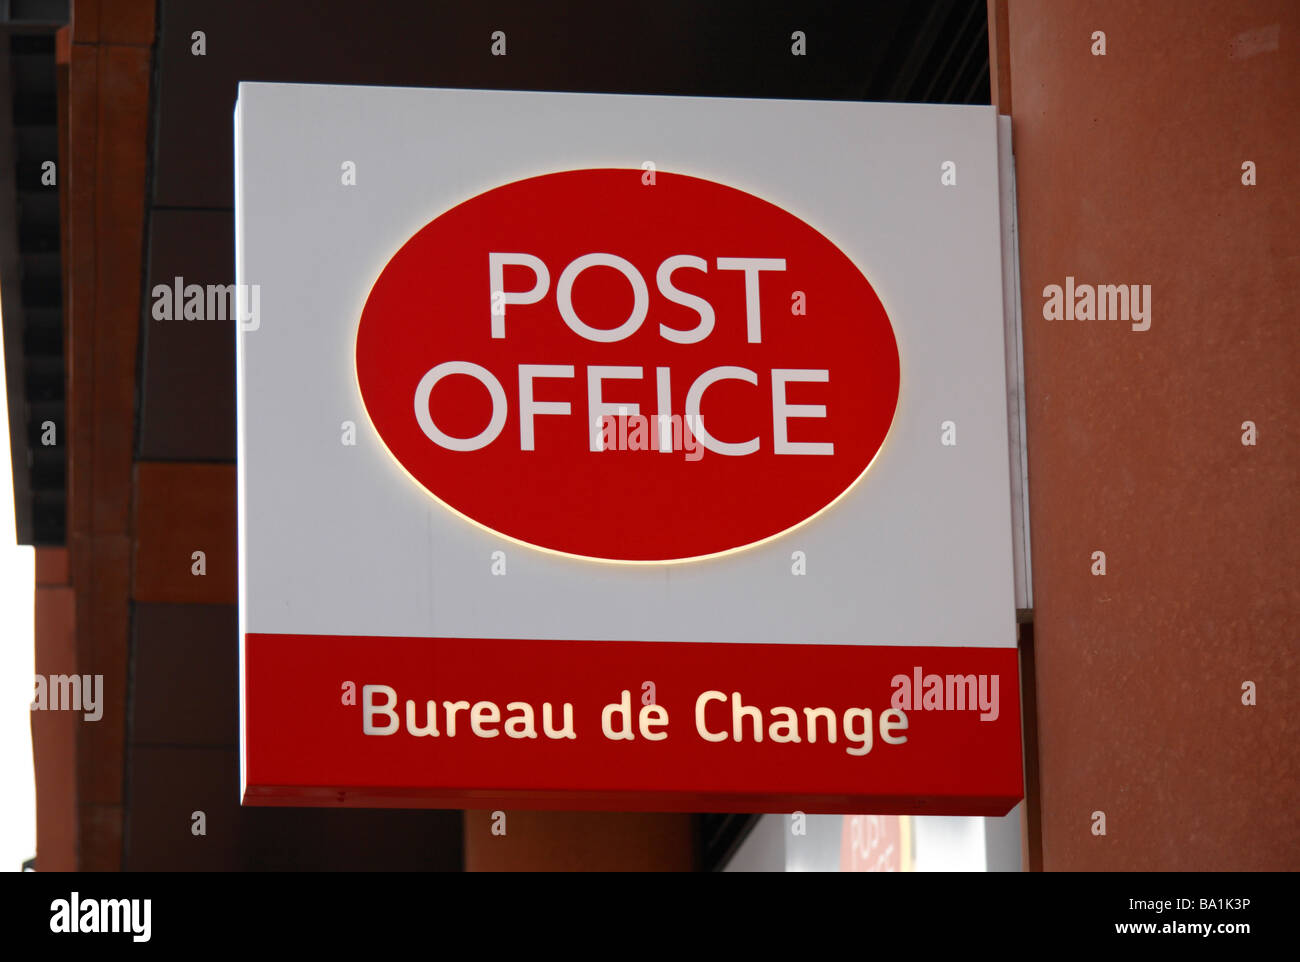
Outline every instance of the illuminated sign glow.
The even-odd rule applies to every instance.
[[[800,219],[743,191],[682,174],[658,172],[651,185],[639,169],[551,173],[492,189],[441,214],[406,242],[385,266],[367,299],[357,334],[356,365],[365,408],[385,444],[410,475],[453,510],[508,538],[567,554],[616,561],[665,562],[717,554],[776,536],[821,511],[862,476],[888,434],[899,394],[899,356],[891,324],[871,284],[844,253]]]

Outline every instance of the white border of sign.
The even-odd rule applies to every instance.
[[[997,123],[992,108],[259,84],[240,84],[236,143],[237,281],[262,287],[258,328],[238,335],[241,616],[248,631],[344,634],[1013,646],[1016,576],[1008,438],[1007,346],[1003,339],[1003,219]],[[772,543],[699,565],[624,567],[549,556],[500,539],[449,514],[399,470],[373,435],[351,450],[338,445],[339,421],[364,422],[350,360],[357,316],[371,284],[390,255],[428,219],[485,188],[554,169],[638,165],[649,156],[666,168],[729,183],[785,207],[827,235],[859,265],[882,297],[898,335],[905,387],[892,433],[871,473],[834,510]],[[486,561],[497,548],[510,552],[510,577],[493,579]],[[941,448],[938,425],[949,417],[961,423],[960,446]],[[809,578],[791,578],[789,558],[795,548],[809,555]],[[342,159],[358,164],[357,188],[337,184]],[[959,187],[940,186],[940,162],[957,163]]]

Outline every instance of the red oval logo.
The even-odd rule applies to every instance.
[[[806,521],[843,495],[866,471],[890,430],[899,394],[899,358],[893,330],[879,298],[859,269],[827,238],[789,212],[740,190],[694,177],[660,171],[593,169],[548,174],[503,185],[463,202],[426,225],[398,250],[376,280],[362,312],[355,351],[362,402],[385,445],[410,475],[446,506],[498,534],[550,551],[617,562],[667,562],[711,556],[770,539]]]

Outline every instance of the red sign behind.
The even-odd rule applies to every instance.
[[[906,870],[910,863],[910,853],[905,851],[902,820],[907,816],[887,815],[844,815],[842,825],[840,870],[847,872],[894,872]]]
[[[363,310],[356,342],[357,376],[365,408],[384,443],[404,468],[439,500],[470,519],[504,536],[552,551],[619,561],[672,561],[721,553],[771,538],[805,521],[844,494],[865,472],[889,433],[899,394],[899,356],[888,316],[870,283],[842,250],[795,215],[743,191],[690,176],[659,172],[651,185],[641,171],[601,169],[548,174],[490,189],[435,218],[400,248],[376,280]]]

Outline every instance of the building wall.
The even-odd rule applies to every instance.
[[[673,813],[565,812],[521,811],[504,812],[468,811],[464,813],[465,870],[474,871],[688,871],[695,870],[696,839],[691,817]]]
[[[1297,770],[1300,592],[1299,483],[1300,352],[1293,314],[1300,276],[1294,160],[1300,153],[1300,7],[1289,0],[1130,3],[995,0],[990,22],[1005,21],[1004,44],[992,33],[999,107],[1012,115],[1017,166],[1035,615],[1034,642],[1042,860],[1044,869],[1254,870],[1300,868],[1300,774]],[[1044,320],[1044,288],[1069,276],[1079,283],[1152,285],[1151,329],[1136,332],[1124,321]],[[1258,444],[1243,446],[1243,421],[1257,425]],[[1242,185],[1244,161],[1256,164],[1257,186]],[[1094,31],[1105,31],[1106,55],[1092,55]],[[1258,704],[1244,706],[1242,685],[1256,684]],[[1096,551],[1105,552],[1106,574],[1093,574]],[[1094,834],[1095,811],[1105,814],[1105,835]]]
[[[135,412],[135,367],[140,299],[139,268],[146,169],[146,132],[153,15],[151,4],[74,4],[69,44],[59,44],[59,56],[67,56],[67,137],[61,139],[60,169],[66,198],[62,206],[65,260],[68,480],[68,554],[74,595],[78,672],[103,676],[103,718],[77,726],[78,866],[84,870],[113,870],[121,868],[125,793],[123,754],[126,735],[130,621],[131,481]]]
[[[239,80],[731,95],[956,99],[983,92],[977,56],[954,59],[972,68],[924,76],[918,68],[939,30],[971,40],[980,30],[977,5],[967,4],[940,23],[903,4],[810,17],[804,24],[820,55],[799,61],[790,55],[791,28],[784,14],[752,11],[742,32],[729,13],[678,0],[637,21],[599,0],[578,8],[552,9],[522,0],[484,11],[471,4],[396,2],[372,12],[342,0],[297,5],[238,0],[75,0],[68,56],[67,237],[71,564],[77,611],[78,663],[103,672],[111,693],[103,722],[79,735],[80,866],[87,868],[455,867],[460,864],[461,813],[240,810],[235,801],[234,345],[227,324],[152,319],[148,296],[156,283],[229,284],[233,279],[231,117]],[[689,867],[695,858],[695,823],[691,816],[512,814],[509,833],[490,849],[479,848],[476,813],[466,817],[475,838],[464,854],[470,867]],[[509,30],[510,56],[491,56],[491,31]],[[206,813],[208,835],[190,832],[195,811]],[[204,551],[205,574],[193,573],[195,551]]]
[[[76,774],[77,731],[84,719],[74,711],[32,711],[31,717],[36,798],[39,806],[37,825],[37,866],[39,871],[73,871],[77,869],[78,820]],[[35,549],[34,672],[48,679],[52,675],[77,674],[74,595],[69,583],[67,549],[46,547]]]
[[[239,806],[235,497],[232,437],[233,339],[229,325],[188,322],[159,327],[142,295],[150,266],[186,273],[205,283],[234,279],[228,210],[176,212],[202,204],[179,162],[170,199],[159,202],[154,66],[164,38],[156,32],[153,0],[73,3],[72,23],[58,46],[67,129],[62,145],[69,406],[69,541],[66,561],[42,551],[37,592],[38,671],[73,671],[104,676],[104,713],[99,721],[84,721],[65,711],[33,717],[38,789],[38,866],[89,870],[302,869],[460,869],[460,812],[245,809]],[[168,4],[177,46],[191,34],[186,4]],[[230,106],[198,128],[214,125],[229,139]],[[184,111],[184,82],[175,79],[172,109]],[[220,159],[231,177],[229,149]]]

